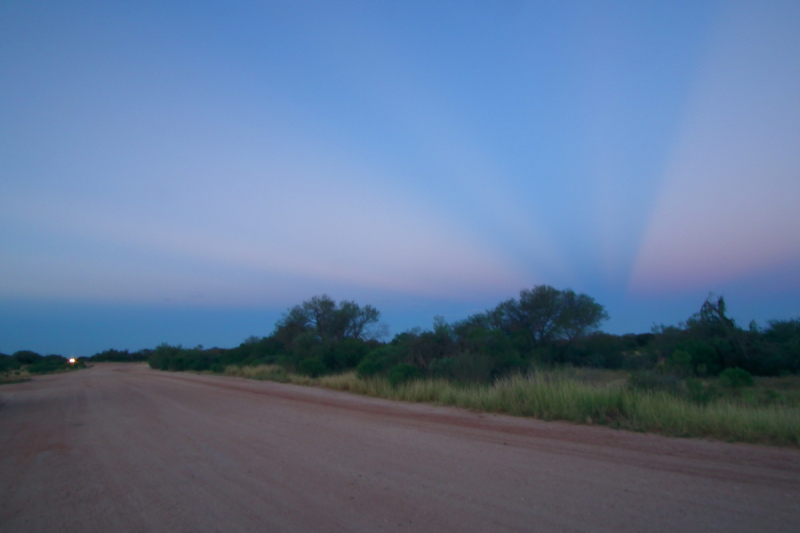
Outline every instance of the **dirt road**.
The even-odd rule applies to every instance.
[[[83,371],[37,378],[27,383],[0,386],[0,532],[240,532],[427,531],[433,532],[568,531],[800,531],[800,451],[669,438],[468,412],[457,409],[391,402],[324,390],[230,378],[158,372],[141,365],[102,364]]]

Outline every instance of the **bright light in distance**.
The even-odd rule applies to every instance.
[[[76,359],[74,358],[70,358],[69,361],[70,364],[74,364],[76,363]]]

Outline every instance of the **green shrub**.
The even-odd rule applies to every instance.
[[[636,372],[637,371],[643,371],[654,368],[656,364],[657,358],[652,352],[633,352],[635,353],[626,354],[623,359],[621,366],[622,369]]]
[[[312,377],[316,377],[324,373],[325,373],[326,367],[320,358],[312,357],[300,361],[298,365],[298,371],[302,374]]]
[[[680,389],[681,381],[677,376],[666,374],[660,374],[649,371],[632,372],[628,380],[628,385],[631,389],[643,391],[663,391],[677,393]]]
[[[34,364],[30,365],[27,369],[29,373],[34,374],[41,374],[53,372],[65,368],[65,365],[62,363],[46,361],[41,361]]]
[[[684,350],[676,349],[669,358],[667,358],[664,365],[666,370],[680,376],[687,376],[691,374],[693,370],[692,363],[692,355],[688,352]]]
[[[717,375],[721,369],[719,353],[712,345],[705,341],[694,339],[690,339],[679,343],[678,349],[690,354],[693,367],[696,374],[702,376],[706,375],[711,376]]]
[[[448,379],[453,377],[454,375],[455,358],[451,357],[445,357],[433,360],[429,366],[429,371],[433,377],[440,378],[444,378]]]
[[[280,382],[285,383],[290,381],[290,376],[284,368],[276,365],[243,366],[231,365],[224,369],[225,376],[233,376],[242,377],[250,379],[265,380]],[[309,378],[303,378],[308,380]]]
[[[335,368],[344,369],[348,369],[355,368],[363,359],[366,354],[369,350],[369,346],[362,341],[357,339],[351,339],[347,338],[340,341],[333,346],[331,352],[331,357],[335,364]]]
[[[452,380],[462,383],[491,383],[493,379],[512,374],[522,372],[525,366],[524,360],[514,353],[493,357],[479,353],[464,352],[454,357],[447,357],[436,359],[431,362],[428,370],[433,377]]]
[[[356,371],[359,378],[364,379],[371,377],[379,373],[382,369],[378,362],[375,360],[370,358],[366,358],[357,365]]]
[[[36,374],[40,374],[53,372],[67,368],[68,360],[62,356],[56,355],[49,355],[47,356],[41,357],[32,364],[27,367],[28,372]]]
[[[41,360],[42,356],[35,352],[28,350],[24,350],[18,351],[11,356],[22,365],[28,365],[33,364]]]
[[[764,391],[765,403],[768,405],[782,403],[786,401],[785,396],[772,389],[767,389]]]
[[[531,354],[531,361],[535,364],[541,366],[549,366],[553,364],[555,357],[553,351],[550,347],[540,347],[533,350]]]
[[[357,374],[361,379],[386,372],[390,368],[400,362],[400,358],[403,351],[401,347],[390,345],[384,345],[368,353],[357,366]]]
[[[466,352],[454,358],[454,362],[452,370],[453,374],[452,377],[457,381],[464,383],[487,383],[491,381],[492,373],[494,366],[494,361],[488,356],[480,354]]]
[[[686,385],[689,397],[694,402],[702,405],[706,405],[716,400],[720,397],[720,390],[713,384],[709,384],[705,385],[701,380],[692,378],[686,378]]]
[[[525,373],[527,365],[526,361],[515,352],[513,353],[508,353],[493,357],[493,364],[492,377],[497,378],[517,373]]]
[[[21,365],[16,359],[10,356],[2,355],[0,358],[0,372],[8,372],[14,370],[19,369]]]
[[[396,386],[402,383],[420,376],[420,370],[416,367],[407,363],[399,363],[390,369],[388,373],[388,380],[392,386]]]
[[[745,387],[750,387],[754,385],[754,381],[752,375],[746,370],[739,368],[728,368],[721,372],[719,376],[719,382],[721,386],[736,390]]]
[[[197,356],[189,359],[187,366],[189,370],[197,371],[201,371],[208,370],[211,365],[210,359],[205,357]]]
[[[182,371],[186,369],[186,359],[182,356],[178,356],[170,359],[167,364],[167,369],[171,371]]]

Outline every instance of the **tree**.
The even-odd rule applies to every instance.
[[[561,331],[566,324],[564,293],[548,285],[539,285],[530,290],[521,290],[518,306],[519,310],[519,318],[524,326],[530,331],[536,346],[540,347],[549,344],[561,335]]]
[[[741,330],[732,318],[726,317],[726,304],[724,298],[721,296],[715,298],[713,294],[710,294],[701,307],[700,311],[688,319],[686,323],[687,329],[692,330],[707,336],[725,336]]]
[[[512,299],[503,302],[483,316],[470,317],[468,323],[485,325],[492,329],[499,329],[512,337],[523,332],[529,337],[533,348],[539,348],[551,345],[558,340],[566,340],[568,343],[595,330],[603,320],[608,319],[608,315],[603,306],[584,293],[577,294],[569,289],[561,291],[548,285],[539,285],[530,290],[522,289],[518,300]]]
[[[304,333],[310,333],[317,336],[322,341],[340,341],[346,338],[361,340],[369,340],[382,336],[383,330],[378,323],[380,318],[380,311],[369,305],[362,307],[352,301],[342,301],[339,305],[327,295],[323,293],[289,309],[276,325],[274,335],[287,345],[300,335]]]
[[[594,301],[594,299],[583,293],[577,294],[570,290],[562,291],[561,310],[559,314],[558,322],[562,337],[570,342],[595,330],[603,320],[607,320],[609,316],[602,306]]]
[[[366,305],[362,308],[352,301],[343,301],[340,305],[339,313],[344,324],[343,337],[364,340],[371,340],[385,336],[385,327],[381,327],[379,323],[380,313],[377,309],[370,305]]]

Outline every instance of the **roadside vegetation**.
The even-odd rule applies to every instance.
[[[397,400],[432,402],[484,411],[592,424],[678,436],[708,437],[725,440],[800,446],[800,320],[771,321],[763,328],[753,322],[745,330],[727,316],[724,298],[710,296],[697,312],[678,326],[658,326],[646,334],[613,335],[599,331],[600,324],[608,317],[602,305],[587,295],[544,285],[521,291],[519,298],[507,300],[494,308],[451,324],[436,316],[431,329],[406,330],[387,342],[377,309],[347,301],[338,303],[322,294],[287,310],[268,337],[251,337],[234,349],[186,348],[162,344],[149,354],[148,363],[154,369],[177,371],[208,371],[225,375],[324,387]]]
[[[626,371],[604,371],[567,367],[550,370],[535,370],[526,375],[514,374],[489,383],[461,383],[446,379],[429,377],[413,379],[394,384],[385,376],[362,378],[353,371],[313,378],[306,375],[290,373],[278,365],[239,366],[233,365],[226,368],[225,375],[327,388],[393,400],[436,403],[487,412],[533,417],[544,420],[558,420],[681,437],[711,438],[734,442],[760,443],[787,446],[800,446],[800,377],[755,378],[754,386],[746,388],[733,387],[723,378],[703,379],[703,387],[719,391],[714,399],[698,401],[687,388],[667,390],[649,387],[643,388],[633,383]]]
[[[43,356],[33,351],[23,350],[10,355],[0,354],[0,384],[17,382],[29,380],[32,375],[37,375],[70,371],[86,367],[85,358],[78,359],[71,363],[70,360],[60,355],[51,355]]]
[[[136,352],[130,352],[127,350],[121,350],[109,349],[91,356],[91,362],[97,362],[136,363],[147,362],[149,357],[153,354],[153,350],[147,349],[140,350]]]

